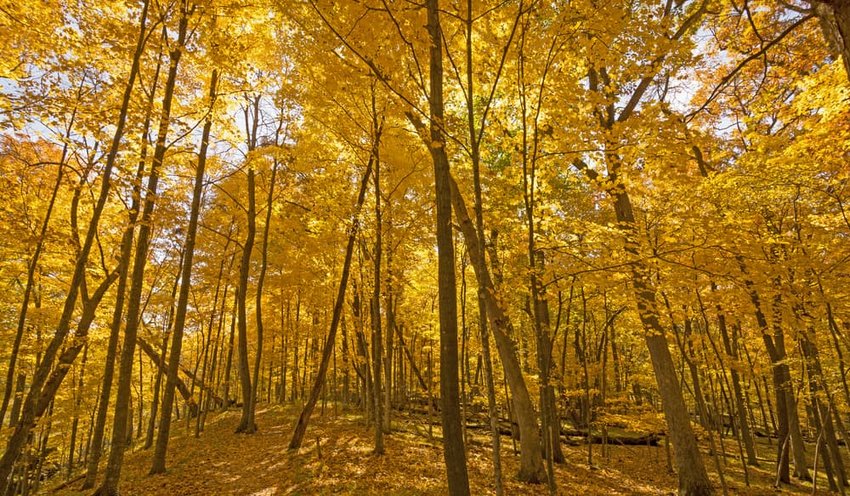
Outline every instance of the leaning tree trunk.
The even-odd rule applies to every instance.
[[[161,416],[150,474],[163,473],[165,469],[165,457],[167,450],[176,382],[180,361],[181,350],[190,289],[195,240],[203,191],[206,159],[212,122],[212,113],[216,97],[218,74],[217,70],[212,70],[209,93],[209,112],[203,129],[194,183],[192,203],[184,247],[181,283],[172,335],[171,351],[169,358],[166,385],[162,402]]]
[[[467,0],[466,39],[466,47],[467,116],[473,176],[475,223],[475,231],[478,239],[484,242],[483,211],[480,175],[480,134],[475,125],[475,109],[472,103],[475,101],[475,84],[473,66],[473,0]],[[478,320],[482,359],[484,363],[484,369],[488,403],[488,414],[490,421],[491,440],[495,490],[497,496],[502,496],[503,492],[501,460],[500,434],[498,426],[498,414],[495,396],[495,385],[493,375],[492,361],[487,323],[486,305],[479,285],[479,290],[476,298],[478,310]],[[475,273],[483,273],[486,269],[484,255],[477,257],[479,265]]]
[[[543,463],[541,440],[534,407],[523,376],[515,343],[512,338],[513,326],[502,299],[498,297],[496,289],[484,260],[483,244],[479,239],[463,198],[454,179],[450,177],[451,196],[454,211],[465,240],[479,286],[479,297],[483,299],[489,324],[493,331],[493,335],[512,397],[513,412],[518,424],[520,435],[520,467],[518,478],[525,482],[537,483],[547,480]]]
[[[128,214],[128,222],[123,235],[120,247],[118,285],[107,347],[102,383],[93,430],[90,430],[91,457],[87,455],[87,470],[82,489],[89,489],[94,487],[103,448],[103,440],[114,375],[115,360],[123,317],[129,267],[132,252],[135,228],[140,208],[141,188],[143,181],[148,148],[148,135],[161,66],[162,40],[160,40],[159,51],[150,90],[147,101],[143,129],[141,135],[141,149],[131,196],[131,204]]]
[[[24,293],[18,317],[16,332],[10,355],[2,401],[0,405],[0,428],[4,425],[5,417],[13,389],[17,361],[26,326],[27,314],[35,280],[35,275],[40,257],[46,241],[46,236],[56,199],[61,185],[68,152],[68,141],[63,147],[60,159],[58,163],[58,170],[56,180],[53,187],[36,246],[28,265],[27,274],[27,279],[24,289]],[[76,107],[71,116],[69,124],[64,138],[68,139],[72,129],[76,114]],[[14,415],[11,422],[15,420]]]
[[[666,333],[659,320],[658,305],[649,267],[637,257],[632,266],[632,283],[640,319],[644,327],[644,337],[649,353],[662,401],[662,405],[671,440],[675,448],[676,465],[679,476],[679,493],[691,496],[707,495],[712,494],[712,488],[702,460],[688,414],[671,355],[667,344]],[[621,185],[611,192],[615,200],[615,212],[626,239],[625,251],[636,258],[639,254],[639,244],[635,220],[630,198]]]
[[[356,238],[359,230],[359,213],[363,204],[370,174],[371,174],[374,161],[374,155],[369,160],[366,170],[362,179],[356,207],[352,219],[352,224],[350,228],[339,286],[332,316],[329,333],[324,346],[318,371],[309,396],[302,410],[294,430],[292,438],[288,446],[291,451],[300,448],[311,416],[322,390],[333,350],[338,326],[341,318],[345,300],[345,295]],[[296,308],[296,316],[301,309]],[[294,377],[293,384],[297,382]],[[300,306],[300,300],[296,305]]]
[[[119,377],[113,423],[111,448],[103,484],[96,493],[102,496],[110,496],[117,495],[126,444],[124,440],[126,436],[130,410],[131,385],[136,342],[141,316],[142,293],[144,285],[144,277],[152,228],[151,223],[155,206],[160,172],[167,148],[166,141],[170,123],[170,115],[176,83],[177,71],[188,30],[188,8],[185,1],[181,9],[176,45],[170,55],[170,64],[164,91],[156,144],[148,180],[138,237],[136,244],[122,351],[119,364]],[[184,279],[183,284],[187,284],[188,279]]]
[[[65,375],[61,371],[51,376],[51,369],[70,329],[80,287],[83,282],[89,255],[111,187],[111,180],[125,126],[134,83],[139,71],[140,61],[145,43],[146,28],[149,0],[145,0],[140,17],[140,27],[128,81],[125,87],[118,119],[104,169],[101,175],[101,189],[92,213],[91,219],[84,242],[77,257],[70,285],[56,331],[45,351],[42,360],[37,369],[24,405],[24,413],[7,443],[7,447],[0,461],[0,493],[6,488],[15,463],[23,446],[40,414],[36,414],[38,409],[43,388],[49,394],[46,382],[56,377],[60,384]],[[63,351],[62,358],[67,355]],[[70,348],[71,352],[76,345]]]
[[[76,358],[87,342],[88,332],[94,320],[97,308],[106,292],[117,277],[117,272],[113,271],[104,279],[90,298],[83,297],[83,309],[73,338],[66,346],[56,360],[56,366],[51,370],[46,370],[45,361],[41,362],[33,382],[40,380],[43,385],[37,389],[32,386],[23,404],[22,415],[7,443],[7,447],[0,461],[0,494],[5,493],[12,470],[24,447],[30,438],[37,421],[44,415]],[[39,379],[39,374],[44,374],[44,379]]]

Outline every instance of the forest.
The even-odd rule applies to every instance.
[[[850,0],[0,0],[0,495],[429,494],[703,495],[847,494],[850,483]]]

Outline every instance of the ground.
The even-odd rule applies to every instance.
[[[393,433],[385,437],[386,455],[372,455],[373,434],[360,414],[329,405],[323,416],[317,407],[301,449],[290,453],[287,448],[298,411],[296,406],[274,406],[257,412],[258,433],[251,435],[234,434],[240,416],[238,411],[210,414],[205,431],[197,438],[187,431],[183,422],[179,422],[169,445],[168,473],[147,477],[152,453],[139,450],[127,454],[120,491],[125,495],[247,495],[256,496],[334,494],[356,494],[443,495],[447,489],[438,425],[433,427],[434,442],[429,437],[427,419],[420,417],[395,417]],[[665,447],[635,446],[612,446],[608,457],[602,457],[599,444],[594,446],[594,468],[587,468],[587,446],[565,446],[566,463],[555,467],[558,493],[566,495],[669,495],[675,493],[676,479],[667,469]],[[772,463],[764,461],[761,468],[750,468],[750,487],[745,486],[739,461],[731,452],[738,446],[727,438],[726,476],[729,493],[745,495],[812,494],[811,485],[798,484],[777,490],[772,487]],[[471,494],[494,494],[488,432],[469,430],[468,456]],[[509,437],[502,437],[502,453],[505,495],[542,495],[548,492],[546,485],[527,485],[514,480],[519,464]],[[50,481],[44,487],[49,493],[68,496],[87,494],[79,490],[79,481],[55,491],[60,481]],[[705,456],[717,494],[721,494],[713,457]],[[773,451],[764,444],[761,456],[768,456]],[[818,489],[826,488],[826,480],[821,480]]]

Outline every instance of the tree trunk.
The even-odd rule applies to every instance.
[[[130,421],[129,410],[133,364],[137,335],[141,317],[141,301],[144,282],[144,276],[152,228],[151,222],[156,202],[157,190],[160,172],[167,148],[166,140],[170,124],[170,114],[176,82],[178,67],[188,30],[188,7],[184,1],[181,9],[176,46],[170,54],[169,70],[164,90],[158,134],[149,176],[135,253],[127,311],[124,340],[119,365],[119,377],[113,423],[111,448],[103,485],[95,493],[104,496],[113,496],[118,494],[118,487],[126,444],[123,441]],[[191,255],[187,253],[186,257],[191,261]],[[178,319],[176,323],[180,324],[178,307]],[[182,283],[187,285],[187,278]]]
[[[0,405],[0,429],[4,425],[6,413],[13,390],[17,361],[26,326],[26,319],[35,279],[35,274],[41,254],[43,250],[46,236],[56,198],[61,185],[64,174],[64,166],[68,151],[68,142],[63,147],[58,167],[57,176],[42,224],[39,237],[33,254],[28,264],[27,276],[21,308],[19,312],[16,332],[10,355],[2,401]],[[75,108],[68,126],[65,137],[68,138],[75,119],[76,112]]]
[[[225,410],[229,407],[231,402],[230,397],[230,381],[232,373],[232,358],[233,354],[235,333],[237,308],[239,295],[238,296],[238,290],[235,291],[233,308],[231,312],[230,333],[229,334],[226,364],[223,375],[224,375],[223,398],[224,402],[221,409]]]
[[[393,281],[392,269],[391,265],[392,261],[392,242],[388,241],[386,244],[387,248],[386,306],[386,349],[384,365],[385,381],[384,410],[384,420],[383,429],[387,432],[391,432],[391,415],[393,403],[394,390],[393,371],[394,338],[396,324],[395,320],[395,306],[397,302],[394,298],[392,281]],[[399,381],[395,381],[396,386]],[[387,231],[390,231],[389,225]]]
[[[159,409],[159,405],[162,387],[162,379],[165,374],[167,369],[158,369],[157,370],[153,393],[150,415],[143,449],[147,450],[153,446],[155,432],[157,424],[157,416]],[[160,363],[166,363],[167,357],[168,342],[169,332],[163,333],[160,359]],[[142,344],[141,338],[138,344]]]
[[[255,173],[253,164],[248,163],[247,182],[248,201],[247,214],[247,231],[246,240],[243,246],[237,292],[238,368],[243,401],[241,418],[235,432],[249,434],[256,432],[256,425],[254,421],[252,401],[252,382],[250,374],[247,338],[247,294],[250,269],[250,262],[256,235],[256,194]],[[245,108],[246,131],[248,135],[248,151],[255,149],[259,115],[259,95]],[[253,126],[249,125],[249,114],[253,105]],[[254,381],[260,379],[255,376]]]
[[[483,247],[478,237],[464,201],[454,179],[450,177],[451,197],[455,214],[466,243],[479,286],[479,297],[483,299],[489,324],[492,329],[497,349],[502,362],[506,380],[512,394],[513,406],[512,411],[516,418],[519,427],[521,448],[519,480],[534,483],[545,481],[546,477],[541,451],[542,447],[535,411],[521,370],[515,342],[512,340],[513,327],[502,300],[497,295],[495,286],[483,258]]]
[[[644,339],[648,348],[660,395],[669,433],[675,449],[676,466],[679,477],[679,493],[691,496],[708,495],[713,493],[696,441],[668,345],[665,330],[659,321],[658,304],[649,268],[637,257],[632,266],[632,283],[640,319],[644,327]],[[637,229],[630,199],[623,186],[608,192],[613,195],[615,200],[615,213],[626,240],[625,250],[630,256],[638,257],[640,252]],[[609,164],[610,170],[616,171],[617,158],[613,164]],[[616,182],[609,174],[609,181]]]
[[[372,94],[372,121],[373,132],[376,138],[373,145],[372,156],[374,160],[375,222],[375,242],[373,254],[374,271],[371,320],[373,331],[372,349],[373,359],[373,370],[375,417],[375,440],[374,453],[380,455],[384,453],[384,442],[383,438],[384,424],[384,409],[382,391],[382,374],[381,365],[383,357],[383,344],[381,306],[381,269],[382,247],[382,223],[380,177],[380,142],[379,138],[382,124],[379,124],[375,102],[375,93],[373,87]]]
[[[212,115],[216,98],[218,72],[214,69],[211,75],[209,91],[209,111],[203,129],[194,183],[189,223],[187,227],[181,271],[181,283],[172,335],[171,351],[169,358],[166,385],[163,397],[161,415],[150,474],[164,473],[166,468],[166,457],[177,376],[180,364],[182,345],[191,281],[195,241],[203,191],[206,159],[212,122]],[[190,419],[189,409],[186,416]],[[181,21],[187,18],[184,16]]]
[[[839,448],[831,409],[823,403],[820,397],[829,394],[821,366],[818,348],[815,341],[814,329],[810,327],[805,331],[799,332],[800,338],[800,346],[808,373],[809,387],[812,398],[816,419],[826,444],[827,449],[824,454],[832,458],[832,466],[839,485],[847,486],[847,475],[842,457]]]
[[[252,386],[250,406],[251,410],[250,416],[252,423],[255,416],[256,404],[258,400],[258,392],[263,343],[264,327],[262,313],[262,301],[263,291],[268,262],[268,243],[272,209],[273,209],[274,188],[279,161],[275,158],[272,168],[267,199],[265,224],[263,229],[261,259],[261,265],[257,283],[255,308],[257,341],[257,350],[255,358],[253,374],[255,379]],[[258,108],[255,112],[259,112]]]
[[[454,496],[469,494],[469,485],[464,444],[462,436],[458,382],[458,354],[457,305],[454,247],[452,231],[452,197],[450,169],[443,130],[444,120],[442,46],[442,35],[438,0],[428,0],[426,5],[428,20],[427,26],[430,38],[429,57],[429,75],[430,89],[429,96],[430,132],[429,148],[434,166],[438,261],[439,316],[440,328],[440,385],[444,456],[447,473],[449,493]]]
[[[48,381],[57,379],[60,384],[67,371],[56,370],[51,376],[51,369],[70,329],[80,287],[84,280],[89,255],[104,207],[109,196],[112,175],[123,135],[134,83],[139,71],[140,61],[145,44],[146,26],[149,0],[145,0],[140,17],[140,27],[127,84],[125,87],[118,119],[104,169],[101,175],[101,187],[84,242],[77,257],[67,296],[53,337],[45,350],[43,359],[37,368],[31,387],[24,404],[24,414],[7,443],[7,447],[0,461],[0,493],[5,491],[16,460],[24,443],[40,414],[33,414],[39,410],[38,403],[44,391],[51,394],[46,386],[53,386]],[[73,351],[78,346],[74,345],[62,352],[60,359],[76,357]]]
[[[784,363],[785,357],[784,344],[780,351],[777,345],[777,341],[782,338],[781,327],[779,328],[780,334],[770,335],[767,321],[762,308],[760,297],[751,280],[745,280],[745,284],[748,290],[758,326],[761,331],[763,340],[771,362],[776,408],[778,442],[777,443],[777,478],[779,482],[790,483],[790,471],[789,454],[790,442],[786,442],[791,432],[789,424],[788,403],[786,399],[786,390],[789,386],[785,379],[790,380],[790,374],[787,374],[787,367]],[[738,262],[742,272],[746,275],[747,271],[742,258],[738,257]]]
[[[30,438],[37,420],[41,418],[52,403],[58,390],[76,358],[85,345],[90,327],[94,319],[97,308],[106,292],[119,275],[114,270],[104,279],[90,298],[83,297],[83,309],[72,341],[67,344],[58,358],[54,369],[47,371],[43,370],[47,361],[42,361],[36,372],[36,377],[45,373],[45,379],[39,379],[43,386],[35,389],[36,379],[34,379],[23,405],[20,419],[8,440],[6,450],[0,460],[0,482],[0,495],[8,488],[9,479],[15,464],[22,450]]]
[[[10,415],[10,423],[12,427],[16,426],[18,422],[21,410],[22,403],[24,399],[24,393],[26,389],[26,374],[18,372],[16,381],[14,398]]]
[[[735,399],[738,415],[737,421],[741,431],[741,436],[746,452],[748,464],[754,466],[758,465],[753,438],[747,416],[748,407],[745,403],[741,385],[740,377],[737,368],[733,365],[731,369],[732,386],[734,390]],[[739,359],[737,351],[737,347],[730,338],[727,327],[725,314],[719,304],[718,307],[718,325],[724,345],[725,350],[730,359],[737,363]]]
[[[255,173],[253,167],[249,165],[248,176],[248,233],[243,247],[240,267],[239,284],[237,289],[238,371],[243,400],[242,413],[239,424],[236,429],[237,433],[253,434],[257,429],[253,419],[251,403],[252,399],[252,388],[249,364],[247,337],[247,294],[251,254],[253,248],[256,230],[255,219],[256,212],[255,207]]]
[[[87,362],[88,352],[88,343],[85,343],[83,351],[83,356],[80,363],[77,387],[74,399],[74,408],[72,416],[72,423],[69,444],[68,462],[66,474],[66,479],[71,477],[74,466],[74,459],[76,439],[78,430],[81,403],[84,384],[85,368]]]
[[[850,0],[810,0],[815,12],[820,19],[824,35],[831,49],[838,54],[842,58],[845,71],[850,81]]]
[[[374,155],[369,160],[366,170],[362,179],[356,207],[352,219],[352,223],[349,233],[340,282],[335,303],[329,332],[323,350],[318,372],[309,397],[302,410],[294,430],[292,438],[288,447],[290,451],[300,448],[311,416],[324,384],[330,358],[334,345],[337,330],[342,313],[354,246],[359,228],[359,213],[365,198],[365,194],[374,161]],[[296,308],[296,315],[300,310]]]

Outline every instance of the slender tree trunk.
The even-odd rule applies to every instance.
[[[220,385],[220,375],[219,371],[222,359],[222,355],[221,351],[224,347],[221,343],[221,335],[227,308],[229,285],[229,278],[232,268],[234,257],[231,257],[227,272],[221,303],[220,311],[218,315],[218,322],[213,353],[212,361],[209,374],[211,378],[210,391],[210,395],[213,400],[212,404],[204,411],[204,417],[201,424],[201,430],[203,430],[207,415],[210,409],[220,408],[226,405],[226,399],[220,398],[216,396]],[[225,253],[229,243],[229,239],[225,246]]]
[[[86,296],[86,291],[81,291],[83,307],[72,342],[66,345],[56,361],[56,366],[42,382],[43,386],[35,390],[32,384],[22,407],[21,417],[8,441],[6,450],[0,460],[0,470],[3,470],[0,486],[7,486],[0,489],[0,494],[4,493],[8,486],[9,478],[16,462],[26,444],[32,438],[32,434],[36,421],[41,418],[52,404],[58,390],[76,358],[85,345],[90,327],[95,318],[96,310],[106,292],[118,276],[117,271],[113,271],[102,281],[90,298]],[[48,374],[39,366],[36,372],[36,378],[40,372]],[[42,361],[40,366],[45,366],[46,362]]]
[[[33,493],[38,493],[41,480],[44,462],[47,457],[47,452],[50,435],[53,423],[53,419],[55,402],[51,401],[47,416],[47,420],[38,442],[37,457],[38,462],[36,467],[34,481],[31,488]],[[23,482],[24,486],[24,495],[28,494],[29,488],[29,480],[25,479]]]
[[[547,480],[543,464],[541,439],[534,409],[520,366],[516,345],[512,338],[513,326],[503,302],[498,298],[495,285],[483,260],[484,252],[465,204],[454,179],[450,177],[451,195],[455,214],[457,218],[471,257],[479,286],[479,297],[484,300],[488,322],[493,331],[494,338],[512,396],[513,412],[519,428],[521,448],[519,479],[525,482],[541,482]]]
[[[736,405],[738,413],[737,419],[741,432],[741,436],[746,452],[748,464],[754,466],[758,465],[753,438],[747,416],[748,407],[745,403],[741,385],[740,377],[736,367],[732,365],[731,372],[732,386],[734,390]],[[724,345],[725,350],[730,359],[736,362],[739,360],[737,351],[737,347],[730,338],[727,327],[725,314],[719,304],[718,307],[718,325]]]
[[[176,46],[171,52],[169,70],[164,90],[158,134],[146,191],[139,232],[136,245],[127,311],[124,341],[119,366],[119,377],[113,423],[111,449],[103,484],[96,493],[102,496],[112,496],[117,495],[125,448],[124,440],[130,419],[129,415],[130,391],[137,334],[141,318],[141,299],[144,282],[144,276],[152,228],[151,223],[156,202],[158,182],[167,147],[166,141],[170,123],[170,114],[176,82],[178,67],[188,30],[188,7],[184,0],[181,9]],[[179,307],[176,324],[181,324]],[[191,255],[187,249],[186,259],[191,260]],[[183,279],[183,285],[189,284],[187,279]]]
[[[15,463],[23,446],[40,414],[39,403],[43,393],[54,394],[59,384],[52,389],[51,379],[61,383],[66,371],[57,370],[51,376],[51,369],[70,329],[80,287],[84,280],[89,255],[103,210],[110,193],[112,175],[123,135],[134,83],[139,71],[140,61],[144,48],[149,0],[145,0],[140,17],[140,27],[127,84],[125,87],[118,119],[104,169],[101,175],[101,189],[92,213],[85,240],[76,259],[74,270],[66,299],[53,337],[45,350],[43,359],[37,368],[29,393],[24,403],[24,414],[7,443],[7,447],[0,461],[0,493],[5,491]],[[60,360],[77,357],[73,350],[78,346],[72,346],[63,351]]]
[[[154,439],[157,423],[157,416],[159,409],[159,405],[162,387],[162,377],[167,374],[167,370],[160,370],[158,367],[154,386],[151,409],[145,441],[143,449],[147,450],[153,446]],[[161,363],[166,363],[167,359],[168,342],[169,334],[167,331],[163,335],[161,348],[162,352],[160,357]]]
[[[300,448],[311,416],[323,388],[330,358],[333,350],[337,329],[340,321],[345,300],[345,295],[355,243],[359,229],[359,213],[363,204],[370,174],[371,174],[375,158],[373,154],[370,158],[362,179],[356,207],[352,217],[352,224],[350,228],[339,286],[334,306],[330,328],[323,350],[321,360],[317,374],[309,396],[300,414],[294,429],[293,435],[288,447],[290,451]],[[296,307],[296,316],[299,312],[300,299]],[[380,139],[378,134],[376,141]]]
[[[790,445],[794,460],[794,473],[800,480],[812,480],[808,470],[808,466],[799,418],[797,401],[790,372],[790,368],[786,360],[787,354],[785,346],[784,333],[781,318],[781,298],[778,294],[773,300],[773,341],[776,349],[772,354],[778,364],[779,380],[779,386],[774,386],[783,389],[785,409],[788,425],[788,432],[790,436]],[[777,394],[777,406],[780,398]],[[779,285],[778,280],[774,284]],[[775,382],[778,377],[774,376]]]
[[[393,371],[393,361],[394,347],[393,338],[396,325],[395,308],[396,303],[393,292],[392,257],[392,242],[388,240],[386,244],[387,248],[387,257],[386,298],[386,349],[384,365],[385,379],[384,412],[384,417],[383,429],[387,432],[391,432],[391,415],[393,403],[394,390]],[[387,222],[388,226],[387,231],[389,234],[391,223]],[[396,386],[399,381],[395,381]]]
[[[238,291],[235,291],[233,307],[231,311],[231,318],[226,363],[224,371],[224,378],[223,395],[224,403],[221,409],[225,410],[231,405],[230,392],[230,383],[232,372],[232,358],[233,354],[235,333],[237,308],[238,304]]]
[[[788,438],[791,433],[786,393],[791,393],[789,380],[790,376],[784,363],[785,359],[783,336],[780,325],[778,336],[775,332],[771,335],[765,315],[763,311],[760,297],[751,280],[745,280],[758,325],[769,357],[770,357],[776,407],[777,426],[776,430],[778,438],[777,447],[777,478],[779,482],[790,483],[790,471],[789,454],[790,442]],[[738,257],[738,262],[742,272],[746,275],[747,271],[742,258]],[[783,342],[782,348],[778,347],[779,342]]]
[[[170,335],[174,321],[174,317],[177,295],[182,269],[183,261],[185,254],[185,248],[182,248],[180,252],[177,274],[175,275],[170,294],[169,305],[169,313],[162,339],[162,350],[160,360],[163,365],[167,362],[168,339]],[[155,431],[157,424],[157,416],[161,395],[162,383],[162,379],[165,374],[165,368],[158,370],[155,381],[152,405],[145,442],[142,449],[148,450],[153,444]],[[141,339],[139,344],[144,344]]]
[[[161,415],[150,474],[164,473],[166,466],[166,457],[177,376],[179,368],[192,272],[195,241],[203,191],[206,160],[218,79],[218,72],[214,69],[211,75],[209,91],[209,112],[203,128],[201,142],[196,169],[189,223],[187,227],[181,271],[181,284],[178,300],[172,337],[171,351],[169,358],[166,385],[163,397]],[[186,17],[181,18],[181,27],[183,21]],[[190,416],[187,410],[187,418]]]
[[[48,228],[56,198],[61,185],[68,151],[68,142],[63,147],[58,167],[57,177],[52,190],[45,215],[42,224],[39,237],[33,254],[28,264],[27,279],[24,289],[24,293],[18,317],[16,332],[10,355],[2,401],[0,405],[0,428],[4,425],[6,413],[12,393],[18,356],[26,327],[26,319],[35,281],[35,274],[45,242]],[[75,107],[65,134],[65,139],[69,138],[76,114],[76,107]]]
[[[253,248],[256,230],[255,217],[256,213],[255,206],[255,173],[253,167],[249,165],[248,176],[248,230],[246,240],[243,247],[240,269],[239,283],[237,291],[238,368],[243,402],[240,422],[236,429],[237,433],[253,434],[257,429],[253,419],[251,403],[252,399],[252,388],[249,364],[247,337],[247,294],[251,255]],[[255,382],[258,377],[254,377]]]
[[[262,300],[265,277],[268,265],[268,244],[273,205],[275,182],[279,161],[275,158],[272,168],[267,199],[265,223],[262,238],[261,265],[257,283],[255,308],[256,312],[257,349],[254,366],[253,374],[255,379],[253,385],[250,404],[251,408],[251,416],[252,422],[255,415],[256,404],[258,400],[257,395],[260,373],[263,345],[264,326],[262,312]],[[259,112],[259,108],[255,111]]]
[[[84,384],[85,369],[87,361],[89,345],[86,343],[83,350],[83,356],[80,363],[77,387],[74,399],[74,408],[72,416],[72,423],[69,443],[68,462],[66,474],[66,479],[70,478],[74,467],[74,458],[76,441],[78,429],[80,413],[80,408],[82,399]]]
[[[17,424],[20,416],[21,408],[24,398],[24,393],[26,389],[26,380],[27,374],[19,372],[16,379],[14,399],[12,404],[12,408],[10,414],[10,425],[14,428]]]
[[[283,305],[281,309],[281,325],[283,341],[281,351],[281,381],[278,402],[283,404],[286,400],[286,392],[288,365],[288,336],[287,329],[291,330],[290,306],[290,298],[287,296],[285,308],[285,315]],[[345,338],[345,324],[343,319],[343,338]],[[283,293],[280,294],[282,298]]]
[[[237,433],[251,434],[257,431],[253,415],[254,409],[252,404],[253,396],[252,381],[250,373],[247,338],[247,294],[250,269],[250,262],[256,235],[256,190],[255,171],[253,165],[249,163],[247,175],[247,191],[248,195],[247,218],[247,231],[246,240],[243,246],[237,295],[238,366],[243,402],[240,422],[236,429]],[[256,134],[258,127],[260,97],[256,96],[245,108],[246,131],[248,135],[248,146],[249,152],[256,147]],[[249,125],[249,115],[253,106],[253,124]],[[254,376],[254,382],[260,379]]]
[[[549,309],[545,288],[541,280],[545,263],[544,253],[537,248],[536,237],[539,226],[535,224],[536,195],[535,186],[538,182],[536,178],[537,161],[539,149],[539,137],[538,126],[541,102],[538,102],[537,110],[531,119],[532,129],[531,141],[529,144],[529,120],[525,81],[525,58],[522,52],[524,47],[526,30],[523,24],[520,39],[520,54],[518,64],[518,79],[521,113],[522,144],[523,198],[526,213],[529,278],[529,286],[531,295],[530,316],[532,320],[536,341],[537,361],[540,383],[539,401],[542,432],[544,436],[544,452],[549,463],[547,469],[551,492],[555,493],[554,472],[550,462],[564,462],[564,456],[560,446],[560,429],[555,401],[554,386],[549,383],[552,369],[552,341]],[[588,414],[591,405],[588,401]]]
[[[372,93],[372,125],[375,138],[372,153],[374,164],[373,170],[375,198],[375,242],[373,254],[374,272],[371,321],[373,330],[372,350],[373,358],[373,372],[375,416],[375,440],[374,453],[379,455],[384,453],[384,409],[382,391],[382,375],[381,364],[383,357],[383,345],[381,307],[381,272],[382,246],[382,223],[380,177],[380,136],[382,124],[379,124],[375,102],[375,92],[373,86]]]
[[[829,394],[821,366],[818,348],[814,339],[814,329],[810,327],[805,331],[799,332],[801,342],[800,346],[808,373],[809,387],[813,402],[813,408],[826,444],[826,453],[833,459],[831,464],[838,479],[838,484],[843,487],[847,485],[847,475],[842,457],[839,448],[831,409],[820,398]]]

